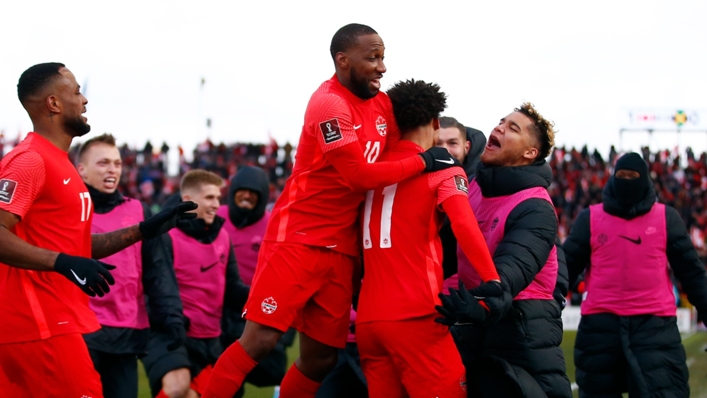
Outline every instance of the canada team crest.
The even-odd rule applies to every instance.
[[[277,308],[277,303],[272,296],[267,298],[266,297],[261,304],[261,308],[264,313],[269,315],[275,312]]]
[[[379,134],[383,137],[385,137],[387,133],[387,127],[386,120],[382,117],[384,116],[378,116],[377,120],[376,121],[376,128]]]

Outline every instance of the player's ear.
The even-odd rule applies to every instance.
[[[335,62],[338,68],[342,69],[346,69],[349,67],[349,63],[350,61],[348,56],[343,52],[338,52],[335,56]]]
[[[79,174],[82,178],[85,181],[87,177],[87,171],[85,165],[81,164],[83,163],[78,163],[76,167]]]
[[[52,113],[61,113],[61,105],[58,96],[54,95],[50,95],[45,98],[45,104],[48,110]]]

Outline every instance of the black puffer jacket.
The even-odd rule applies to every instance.
[[[453,332],[457,339],[468,374],[470,396],[489,397],[505,396],[512,397],[571,397],[570,383],[565,373],[565,361],[560,345],[562,338],[561,308],[556,300],[518,300],[513,302],[510,311],[497,323],[484,326],[456,326]],[[509,213],[506,223],[504,236],[493,254],[493,260],[504,283],[510,287],[511,294],[514,298],[531,283],[544,266],[556,242],[557,220],[552,204],[541,198],[532,198],[521,202]],[[486,167],[481,163],[477,169],[476,178],[484,197],[506,196],[528,188],[549,186],[552,176],[551,168],[542,160],[531,165],[519,167]]]
[[[578,385],[587,392],[600,393],[607,391],[630,391],[643,397],[662,396],[689,397],[689,388],[687,384],[688,372],[675,317],[661,317],[648,314],[644,315],[623,317],[607,313],[582,316],[575,345],[575,360]],[[667,257],[674,274],[691,303],[696,306],[701,315],[707,314],[707,275],[680,216],[674,208],[666,206]],[[584,209],[573,224],[569,235],[562,247],[565,251],[570,281],[572,286],[589,265],[591,254],[590,209]],[[613,175],[603,190],[603,210],[610,214],[628,220],[648,213],[656,202],[656,195],[653,185],[649,184],[646,196],[633,206],[622,205],[615,196]],[[617,363],[623,363],[635,382],[627,387],[625,378],[615,377]]]

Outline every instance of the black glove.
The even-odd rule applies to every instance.
[[[456,166],[461,166],[461,163],[453,157],[451,155],[446,148],[433,146],[426,151],[420,154],[425,163],[425,172],[432,172],[441,170]]]
[[[474,295],[466,289],[461,279],[459,282],[459,289],[449,289],[450,293],[449,296],[439,292],[439,297],[442,302],[443,306],[435,306],[435,309],[444,317],[435,319],[435,322],[450,326],[462,324],[469,324],[482,323],[486,320],[488,313],[486,309],[482,306]]]
[[[488,282],[474,289],[469,290],[469,294],[473,295],[478,299],[483,299],[483,303],[488,311],[488,316],[484,323],[487,324],[494,323],[501,319],[510,309],[513,302],[513,297],[507,284],[503,284],[499,282]]]
[[[143,239],[149,239],[158,236],[167,232],[176,226],[182,221],[196,218],[196,213],[185,213],[198,207],[196,203],[189,201],[187,201],[165,208],[157,214],[140,223],[139,228],[143,236]]]
[[[172,351],[178,348],[186,343],[186,329],[184,325],[178,322],[176,323],[171,323],[165,327],[166,331],[170,338],[172,342],[167,346],[167,351]]]
[[[97,296],[102,297],[111,290],[108,285],[115,285],[115,280],[109,271],[116,268],[115,266],[103,263],[93,259],[83,257],[71,256],[60,252],[54,264],[54,270],[63,275],[91,297]]]

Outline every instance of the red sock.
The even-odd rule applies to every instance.
[[[284,377],[280,387],[280,398],[314,398],[321,384],[308,378],[299,371],[295,364],[293,364]]]
[[[257,364],[245,351],[237,340],[221,356],[214,367],[205,391],[201,395],[202,398],[232,398],[233,396],[241,386],[246,376]]]

